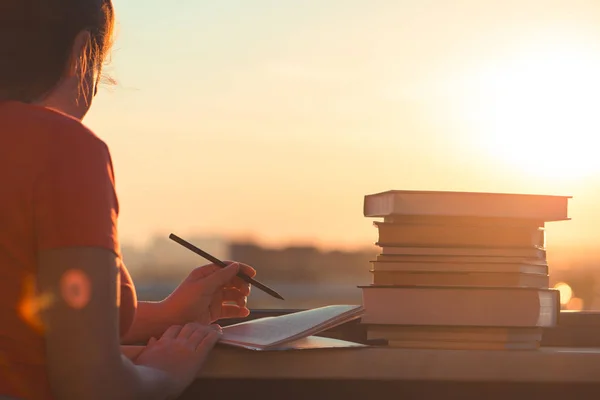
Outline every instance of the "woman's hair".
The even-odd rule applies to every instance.
[[[84,73],[90,68],[95,68],[99,73],[111,47],[114,25],[114,10],[111,0],[0,0],[0,100],[33,101],[41,98],[49,92],[58,84],[68,71],[71,54],[76,36],[82,31],[87,30],[91,34],[80,62]]]

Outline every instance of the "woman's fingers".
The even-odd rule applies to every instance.
[[[241,307],[237,305],[229,304],[222,304],[221,311],[221,318],[242,318],[247,316],[251,313],[247,307]]]
[[[222,329],[218,324],[208,325],[204,325],[197,323],[188,323],[182,327],[178,326],[172,326],[166,331],[162,338],[180,341],[184,342],[186,347],[195,350],[207,336],[215,334],[219,337],[222,333]],[[152,344],[157,340],[153,338],[149,341],[148,345]],[[174,332],[178,331],[177,337],[173,337]]]
[[[220,332],[213,328],[207,328],[209,330],[196,347],[196,351],[200,356],[203,361],[204,361],[210,351],[214,346],[217,342],[221,336]]]
[[[240,272],[252,278],[253,277],[256,275],[256,270],[252,267],[246,264],[240,263]]]
[[[161,339],[165,338],[166,339],[172,339],[176,338],[179,334],[182,328],[180,325],[173,325],[168,328],[164,333],[161,338]]]
[[[197,347],[208,334],[211,331],[215,331],[215,329],[211,327],[206,326],[198,325],[192,333],[188,339],[191,348],[196,349]]]
[[[195,333],[200,325],[191,323],[188,323],[182,328],[177,337],[180,338],[185,339],[190,338],[193,333]]]
[[[225,285],[226,288],[235,288],[241,292],[243,294],[247,296],[250,294],[251,290],[251,285],[240,278],[236,276],[231,281],[228,285]]]
[[[247,303],[247,296],[243,295],[243,293],[238,290],[234,288],[224,288],[222,291],[222,302],[235,302],[238,306],[242,307],[246,307]]]
[[[222,289],[217,291],[214,295],[209,307],[210,318],[211,322],[216,320],[221,317],[220,312],[221,314],[221,308],[223,301],[223,291]]]

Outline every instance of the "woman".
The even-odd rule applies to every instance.
[[[102,65],[109,50],[114,21],[112,0],[4,0],[0,8],[0,166],[2,188],[0,204],[0,395],[20,399],[170,399],[179,395],[191,382],[219,337],[220,328],[209,324],[220,318],[247,316],[246,298],[251,288],[234,276],[241,267],[246,274],[255,275],[251,267],[234,263],[223,269],[210,265],[198,268],[164,301],[157,303],[137,302],[133,284],[122,262],[116,229],[118,210],[111,159],[107,146],[80,122],[88,110],[100,79]],[[133,362],[121,354],[120,343],[149,342],[146,348]]]

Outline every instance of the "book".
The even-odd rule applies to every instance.
[[[547,261],[545,258],[500,256],[474,256],[452,255],[435,254],[429,255],[395,254],[378,254],[376,258],[375,262],[411,263],[431,263],[440,264],[444,263],[453,264],[468,264],[472,263],[477,264],[483,263],[490,264],[522,264],[547,266]]]
[[[505,260],[493,262],[487,262],[484,260],[480,262],[470,261],[466,262],[452,261],[447,262],[441,261],[431,261],[427,260],[419,261],[405,261],[402,259],[398,261],[390,260],[386,257],[385,261],[371,261],[372,267],[372,271],[377,272],[427,272],[431,273],[442,272],[476,272],[509,273],[540,274],[548,275],[548,265],[544,262],[537,263],[517,262],[519,261],[512,262]]]
[[[539,219],[523,218],[480,217],[436,215],[388,215],[382,218],[384,223],[408,225],[438,226],[455,227],[491,227],[489,226],[506,227],[537,228],[545,228],[545,221]]]
[[[550,289],[497,287],[405,286],[372,286],[359,286],[362,290],[363,304],[365,311],[360,323],[379,325],[423,325],[521,327],[556,327],[560,311],[560,295],[558,290]]]
[[[494,226],[462,226],[440,225],[422,225],[373,222],[378,231],[378,242],[394,246],[417,247],[423,246],[428,247],[491,247],[495,248],[502,247],[512,248],[545,247],[545,232],[543,228],[536,227]]]
[[[394,215],[409,215],[471,217],[504,218],[551,221],[568,220],[567,210],[568,201],[572,196],[558,196],[519,194],[436,191],[418,191],[393,190],[364,196],[363,213],[365,217],[384,217]]]
[[[485,271],[471,272],[455,271],[438,272],[418,271],[372,271],[372,281],[373,285],[386,285],[395,286],[399,285],[408,286],[452,286],[495,287],[523,287],[548,288],[549,284],[549,276],[545,274],[489,272]]]
[[[456,256],[483,256],[506,257],[514,257],[529,258],[546,259],[546,249],[532,246],[528,248],[503,248],[481,247],[413,247],[396,246],[388,244],[376,243],[381,249],[381,255],[433,255]]]
[[[259,351],[318,348],[351,347],[363,347],[365,345],[328,338],[315,337],[316,334],[352,320],[360,318],[365,311],[361,305],[332,305],[275,317],[269,317],[252,320],[228,326],[223,328],[223,335],[220,341],[221,344]]]

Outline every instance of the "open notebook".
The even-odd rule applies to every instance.
[[[219,343],[254,350],[280,350],[349,347],[365,347],[360,344],[334,339],[311,336],[344,323],[358,318],[363,314],[364,310],[362,306],[354,305],[332,305],[275,317],[269,317],[257,319],[228,326],[223,328],[223,336]]]

